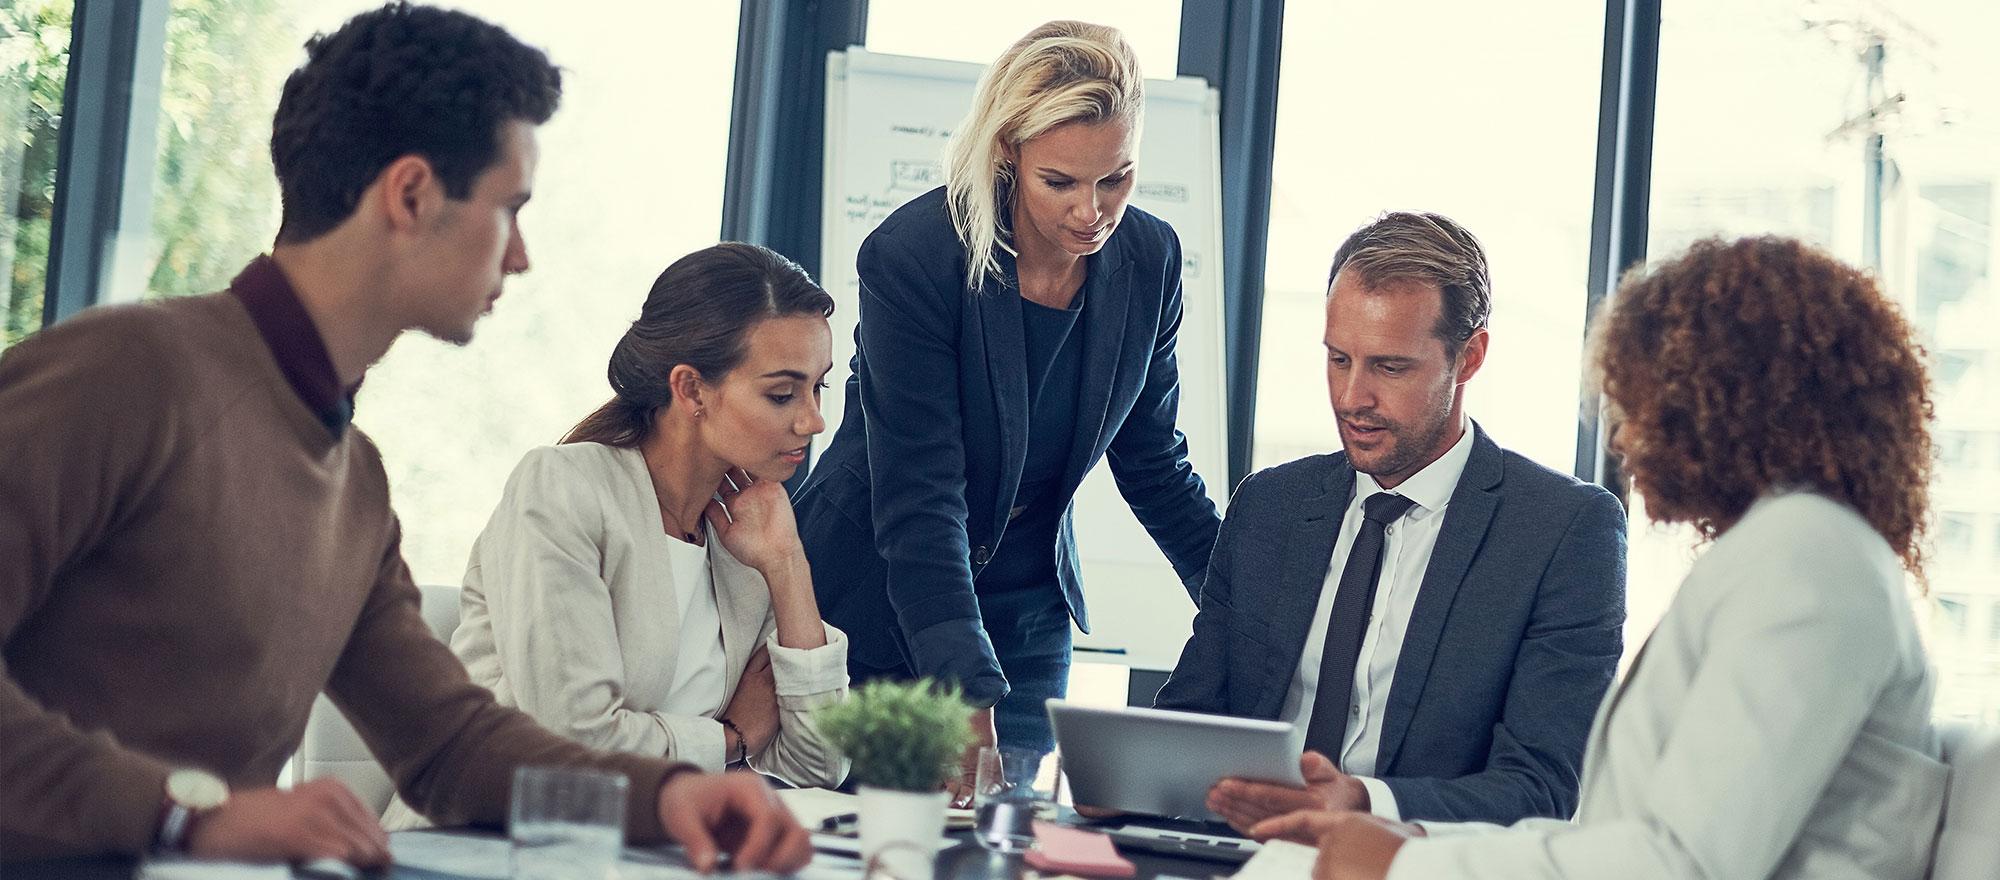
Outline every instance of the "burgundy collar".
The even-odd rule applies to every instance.
[[[229,290],[244,307],[295,393],[338,439],[353,418],[355,388],[343,389],[321,336],[289,281],[270,255],[256,257],[231,283]]]

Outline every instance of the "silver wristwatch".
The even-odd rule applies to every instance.
[[[217,775],[201,770],[184,768],[172,771],[166,778],[162,813],[155,837],[154,850],[161,853],[185,853],[194,820],[199,814],[216,809],[226,802],[229,794],[227,786]]]

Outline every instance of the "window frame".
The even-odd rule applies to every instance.
[[[124,289],[136,296],[139,286],[122,283],[116,272],[135,261],[121,259],[118,250],[122,230],[150,227],[152,169],[171,0],[75,0],[61,123],[42,326],[48,327],[106,299],[107,292]]]

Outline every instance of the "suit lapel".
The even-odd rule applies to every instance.
[[[1276,665],[1270,674],[1279,678],[1263,688],[1258,717],[1276,717],[1281,708],[1291,678],[1305,647],[1355,483],[1355,474],[1344,454],[1334,456],[1333,470],[1325,477],[1320,494],[1305,500],[1280,557],[1284,560],[1278,590],[1268,607],[1272,648],[1291,663]]]
[[[674,544],[679,540],[668,535],[661,514],[658,496],[642,451],[634,447],[612,447],[614,456],[623,470],[624,483],[634,490],[623,497],[631,499],[622,514],[634,532],[633,548],[639,562],[633,569],[665,585],[656,613],[664,630],[682,632],[683,622],[680,606],[674,599],[685,586],[675,577]],[[677,672],[678,652],[668,651],[658,662],[658,666],[652,672],[660,683],[658,693],[663,697],[669,690]],[[711,530],[707,539],[714,545],[714,536]],[[607,569],[600,567],[600,575],[608,575]]]
[[[1121,252],[1107,250],[1089,258],[1082,310],[1077,327],[1084,352],[1075,410],[1075,431],[1063,485],[1071,488],[1080,484],[1100,450],[1112,395],[1129,336],[1126,325],[1131,298],[1131,274]]]
[[[1026,352],[1021,298],[1017,285],[1014,257],[1003,250],[997,254],[1006,283],[989,281],[971,295],[978,314],[985,347],[985,361],[995,403],[1001,454],[1000,484],[994,494],[996,509],[988,512],[996,523],[1005,523],[1024,466],[1028,411]]]
[[[1476,424],[1474,443],[1465,469],[1445,511],[1445,517],[1419,589],[1399,656],[1385,713],[1376,766],[1378,771],[1390,775],[1424,688],[1452,603],[1483,541],[1499,502],[1499,495],[1491,490],[1502,480],[1502,453]]]
[[[770,615],[769,590],[755,571],[734,558],[724,547],[711,528],[708,534],[708,553],[721,625],[721,636],[724,653],[725,703],[733,695],[751,654],[762,644],[766,622]]]

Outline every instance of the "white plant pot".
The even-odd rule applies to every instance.
[[[861,786],[859,790],[858,825],[863,861],[871,863],[880,858],[880,867],[895,880],[929,880],[932,876],[937,844],[943,834],[949,795],[946,791],[910,792]]]

